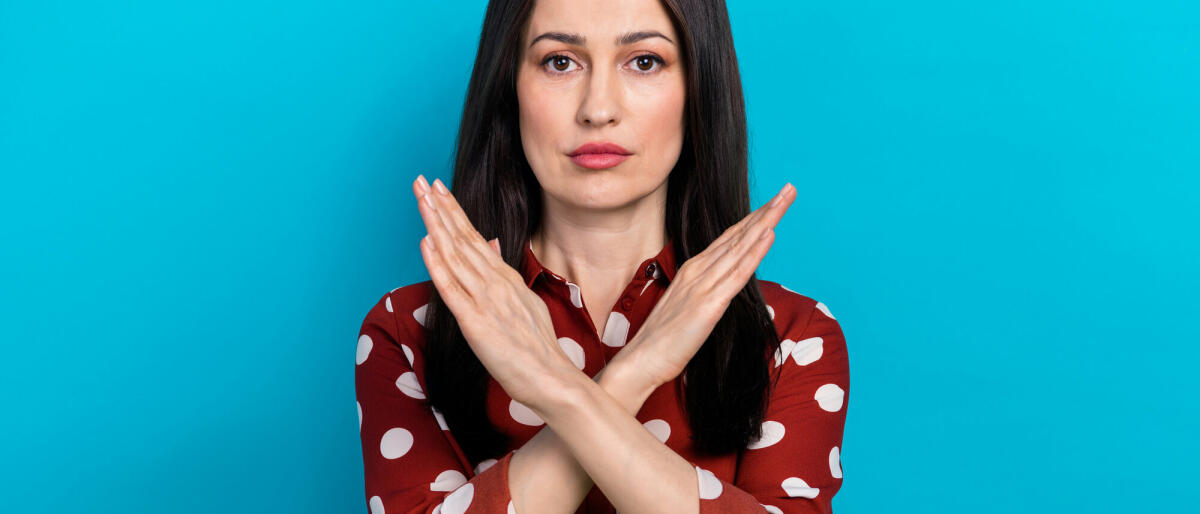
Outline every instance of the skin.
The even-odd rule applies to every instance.
[[[500,256],[496,240],[484,241],[439,179],[431,186],[420,175],[412,187],[429,234],[421,241],[421,253],[435,286],[457,319],[468,344],[509,396],[534,410],[548,425],[516,451],[509,468],[510,490],[517,513],[574,513],[594,483],[622,513],[697,511],[699,497],[695,467],[649,433],[635,417],[650,393],[679,375],[761,261],[774,239],[774,228],[796,196],[790,182],[776,195],[777,204],[761,206],[684,264],[639,331],[596,377],[586,377],[561,350],[546,305]],[[583,47],[544,39],[523,53],[518,79],[523,147],[542,188],[545,212],[541,230],[531,240],[540,262],[580,286],[585,305],[612,306],[637,265],[664,246],[666,178],[679,156],[683,135],[684,75],[675,44],[657,37],[622,46],[613,43],[618,34],[653,29],[678,42],[667,13],[657,1],[539,0],[522,44],[547,31],[578,33],[588,40]],[[566,153],[588,141],[614,141],[634,154],[615,168],[594,171],[574,165]],[[660,65],[637,57],[655,54],[667,63],[654,77],[637,73]],[[599,334],[610,309],[594,309],[590,314]],[[555,53],[568,58],[544,64],[542,59]]]
[[[530,239],[540,262],[579,286],[597,332],[603,335],[609,309],[617,300],[632,268],[646,257],[656,254],[665,243],[665,209],[668,175],[678,160],[684,139],[686,71],[671,18],[658,0],[588,1],[566,0],[538,0],[522,37],[516,83],[520,117],[520,134],[525,155],[541,187],[545,215],[538,231]],[[595,170],[578,166],[566,155],[586,142],[613,141],[633,154],[614,168]],[[648,37],[627,45],[616,45],[618,35],[641,31],[654,31],[666,37]],[[547,32],[573,33],[586,38],[582,45],[536,37]]]

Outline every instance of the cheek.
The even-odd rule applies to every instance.
[[[638,123],[638,132],[647,150],[652,151],[647,157],[662,165],[668,171],[673,167],[681,149],[685,131],[683,116],[685,99],[682,85],[678,89],[670,88],[659,89],[653,94],[645,94],[641,96],[636,107]]]
[[[518,90],[519,120],[521,141],[527,158],[536,171],[539,164],[554,157],[557,153],[561,142],[555,139],[556,134],[565,134],[570,128],[571,114],[562,112],[562,106],[544,100],[547,96],[530,89]]]

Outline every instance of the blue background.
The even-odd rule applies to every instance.
[[[11,512],[366,512],[351,365],[362,317],[381,293],[428,277],[416,246],[424,232],[409,187],[416,174],[448,178],[454,136],[486,2],[11,2],[0,3],[0,262],[2,269],[3,510]],[[1200,212],[1200,8],[1188,1],[733,2],[730,9],[748,104],[755,206],[791,180],[800,191],[759,274],[826,303],[842,324],[851,350],[852,388],[842,455],[846,483],[834,502],[838,512],[1167,512],[1189,508],[1197,457],[1197,302]]]

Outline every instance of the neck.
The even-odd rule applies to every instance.
[[[587,290],[586,285],[598,285],[603,289],[624,286],[642,261],[658,253],[666,244],[665,221],[666,183],[659,189],[635,202],[617,209],[584,211],[567,207],[548,198],[544,198],[544,214],[540,228],[530,238],[532,249],[538,260],[543,266]]]

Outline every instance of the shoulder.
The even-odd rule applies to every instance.
[[[842,341],[841,327],[828,306],[821,301],[793,290],[780,283],[768,280],[758,279],[759,288],[781,339],[801,340],[818,332],[836,336],[837,340]]]
[[[364,324],[373,322],[381,324],[398,340],[405,340],[416,342],[423,340],[423,329],[425,325],[428,304],[434,288],[431,279],[396,287],[382,294],[369,309],[364,319]]]
[[[767,306],[772,319],[781,330],[790,327],[804,327],[814,314],[820,313],[832,319],[833,317],[826,305],[822,302],[793,290],[778,282],[761,279],[757,279],[760,291]]]
[[[387,295],[391,300],[392,308],[402,328],[410,328],[414,324],[420,327],[425,327],[427,307],[434,289],[431,279],[423,281],[397,287],[391,290]]]
[[[775,366],[779,367],[790,359],[808,374],[843,376],[848,383],[848,351],[845,337],[840,324],[831,311],[823,302],[795,291],[777,282],[759,279],[760,290],[777,329],[781,344],[775,355]],[[849,387],[847,383],[839,387]]]

